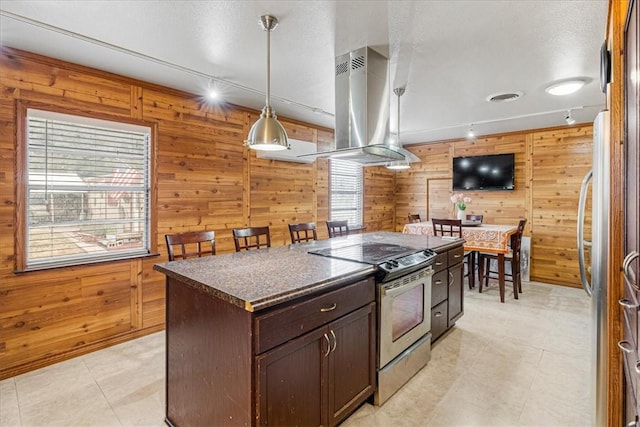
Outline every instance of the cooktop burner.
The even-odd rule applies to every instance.
[[[421,250],[394,244],[364,242],[359,244],[341,247],[334,247],[309,251],[308,253],[334,258],[376,265],[378,267],[378,271],[376,275],[379,281],[387,281],[431,264],[436,255],[432,250],[428,249]]]

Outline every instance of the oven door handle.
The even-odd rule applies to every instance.
[[[423,278],[427,280],[418,280],[405,285],[389,288],[382,287],[382,295],[392,297],[405,292],[418,286],[428,283],[430,286],[431,281],[431,277],[434,272],[430,271]]]

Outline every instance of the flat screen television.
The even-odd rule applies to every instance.
[[[469,191],[480,190],[514,190],[514,178],[515,174],[514,165],[514,153],[504,154],[464,157],[457,157],[453,159],[453,190],[465,190]]]

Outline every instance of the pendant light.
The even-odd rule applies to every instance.
[[[396,160],[389,162],[387,162],[386,167],[387,169],[396,170],[405,170],[410,168],[410,163],[406,157],[402,160]],[[405,92],[405,87],[399,87],[394,89],[394,94],[396,94],[398,98],[398,114],[397,118],[398,122],[397,131],[397,140],[396,145],[400,146],[400,98]]]
[[[249,133],[248,138],[245,143],[250,149],[266,151],[275,151],[279,150],[290,149],[286,132],[282,125],[278,121],[274,111],[270,105],[270,33],[278,26],[278,21],[276,17],[269,15],[263,15],[261,18],[261,24],[263,28],[267,33],[267,64],[266,87],[266,104],[259,119],[253,125]]]

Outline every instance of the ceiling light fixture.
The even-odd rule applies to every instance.
[[[405,170],[410,169],[410,165],[409,161],[406,157],[402,160],[396,160],[387,162],[386,167],[387,169],[396,170]],[[405,92],[405,87],[399,87],[394,89],[394,94],[396,94],[398,98],[398,111],[397,122],[398,120],[397,129],[397,138],[396,145],[401,146],[400,137],[400,98]]]
[[[561,96],[568,95],[574,93],[583,87],[587,83],[585,79],[577,78],[579,79],[572,79],[560,81],[550,85],[544,90],[551,95]]]
[[[207,87],[207,94],[206,92],[207,97],[210,101],[214,101],[218,100],[219,96],[219,93],[216,88],[214,83],[213,83],[212,79],[209,79]]]
[[[286,132],[282,125],[278,121],[274,111],[270,105],[270,37],[271,31],[277,27],[278,23],[277,18],[270,15],[263,15],[260,22],[263,28],[267,33],[267,62],[266,85],[266,104],[259,119],[253,125],[249,133],[248,138],[245,143],[250,149],[268,151],[275,151],[279,150],[290,149]]]
[[[473,129],[473,124],[471,124],[469,128],[469,130],[467,134],[467,138],[469,139],[473,139],[475,137],[475,133]]]
[[[576,123],[576,121],[572,116],[572,112],[570,108],[569,111],[568,109],[565,116],[565,120],[568,125],[572,125]]]

